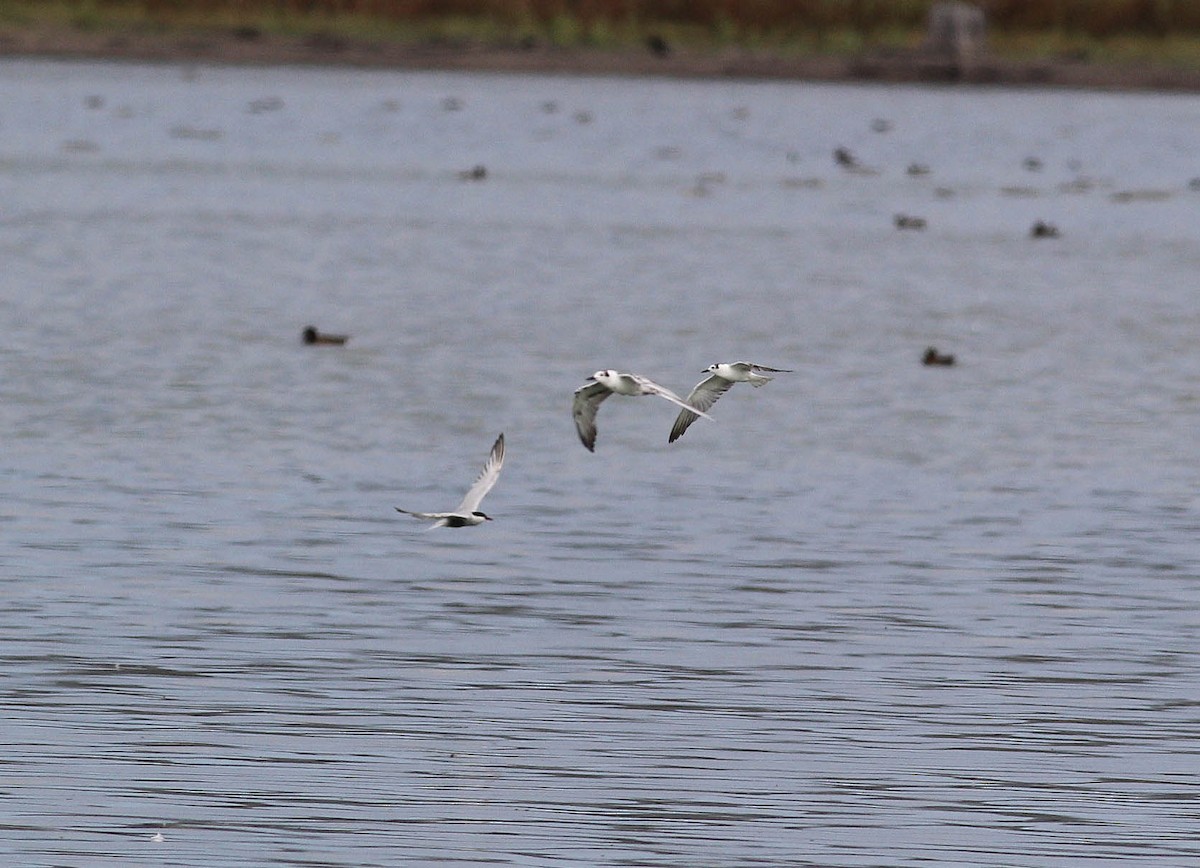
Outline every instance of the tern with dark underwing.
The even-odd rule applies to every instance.
[[[764,372],[774,373],[793,372],[787,369],[779,369],[751,363],[738,361],[734,363],[718,363],[709,366],[705,371],[711,375],[698,383],[686,400],[688,407],[682,410],[677,417],[669,435],[669,442],[675,442],[703,412],[711,408],[720,397],[737,382],[747,382],[758,389],[774,378],[764,376]]]
[[[612,394],[631,396],[653,395],[661,397],[683,408],[689,407],[680,397],[670,390],[641,375],[610,370],[602,370],[595,373],[575,391],[573,402],[573,417],[581,441],[588,450],[594,452],[597,433],[596,416],[600,404]],[[710,418],[701,409],[697,414]]]
[[[396,511],[410,515],[418,519],[435,521],[429,529],[440,527],[465,527],[478,525],[493,518],[479,510],[480,503],[497,481],[505,457],[505,444],[503,432],[496,439],[482,471],[457,508],[450,512],[429,513],[410,511],[396,506]]]

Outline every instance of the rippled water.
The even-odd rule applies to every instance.
[[[399,865],[1057,865],[1197,862],[1200,587],[1197,412],[1200,408],[1200,194],[1191,188],[1200,98],[1101,94],[5,62],[0,68],[0,249],[3,590],[0,625],[6,747],[0,791],[0,850],[13,865]],[[632,369],[686,392],[710,362],[740,358],[794,370],[759,391],[738,385],[676,445],[665,442],[675,412],[656,398],[606,402],[595,455],[578,445],[569,414],[571,392],[597,367]],[[501,430],[510,455],[482,528],[428,532],[392,508],[443,509],[457,502]],[[301,346],[305,324],[352,334],[346,348]],[[928,344],[958,355],[953,368],[924,368],[917,360]],[[843,171],[831,157],[841,144],[871,171]],[[925,231],[896,230],[898,212],[927,218]],[[1055,222],[1061,238],[1031,240],[1033,221]]]

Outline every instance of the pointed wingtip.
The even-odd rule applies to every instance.
[[[672,428],[669,435],[668,442],[673,443],[680,439],[697,417],[693,414],[690,418],[681,413],[675,424]]]
[[[595,444],[596,434],[595,430],[585,430],[585,428],[577,424],[576,431],[581,444],[590,452],[595,452]]]

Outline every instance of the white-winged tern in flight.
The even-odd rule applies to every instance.
[[[687,398],[688,409],[681,410],[675,421],[669,436],[669,443],[678,439],[703,411],[708,410],[735,382],[748,382],[756,388],[763,386],[773,378],[762,375],[762,372],[793,372],[787,369],[779,369],[741,361],[733,363],[718,363],[709,366],[705,371],[711,375],[698,383]]]
[[[491,517],[479,510],[480,503],[497,481],[505,455],[505,444],[503,432],[496,440],[481,473],[454,511],[435,513],[415,512],[396,507],[397,511],[407,514],[419,519],[435,521],[429,528],[444,527],[462,527],[479,525],[485,521],[491,521]]]
[[[594,452],[597,433],[596,416],[600,404],[612,394],[631,396],[656,395],[684,408],[689,407],[680,397],[670,390],[638,374],[620,372],[613,370],[602,370],[595,373],[575,391],[573,402],[573,416],[581,442],[590,451]],[[697,413],[711,419],[700,409]]]

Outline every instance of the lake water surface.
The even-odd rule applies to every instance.
[[[3,774],[0,780],[0,854],[7,865],[358,866],[433,864],[696,866],[1197,865],[1200,773],[1200,213],[1197,96],[13,62],[0,64],[0,362]],[[601,408],[596,454],[579,445],[570,416],[571,393],[596,368],[633,370],[686,393],[710,363],[739,359],[795,370],[760,390],[737,385],[676,444],[666,444],[675,409],[657,398],[613,398]],[[392,508],[443,510],[457,503],[501,430],[510,454],[481,528],[429,531]],[[347,347],[302,347],[298,336],[306,324],[352,335]],[[953,368],[922,367],[927,344],[958,356]],[[850,147],[865,171],[839,168],[834,147]],[[925,231],[895,229],[899,212],[927,219]],[[1035,220],[1056,224],[1060,238],[1031,239]]]

